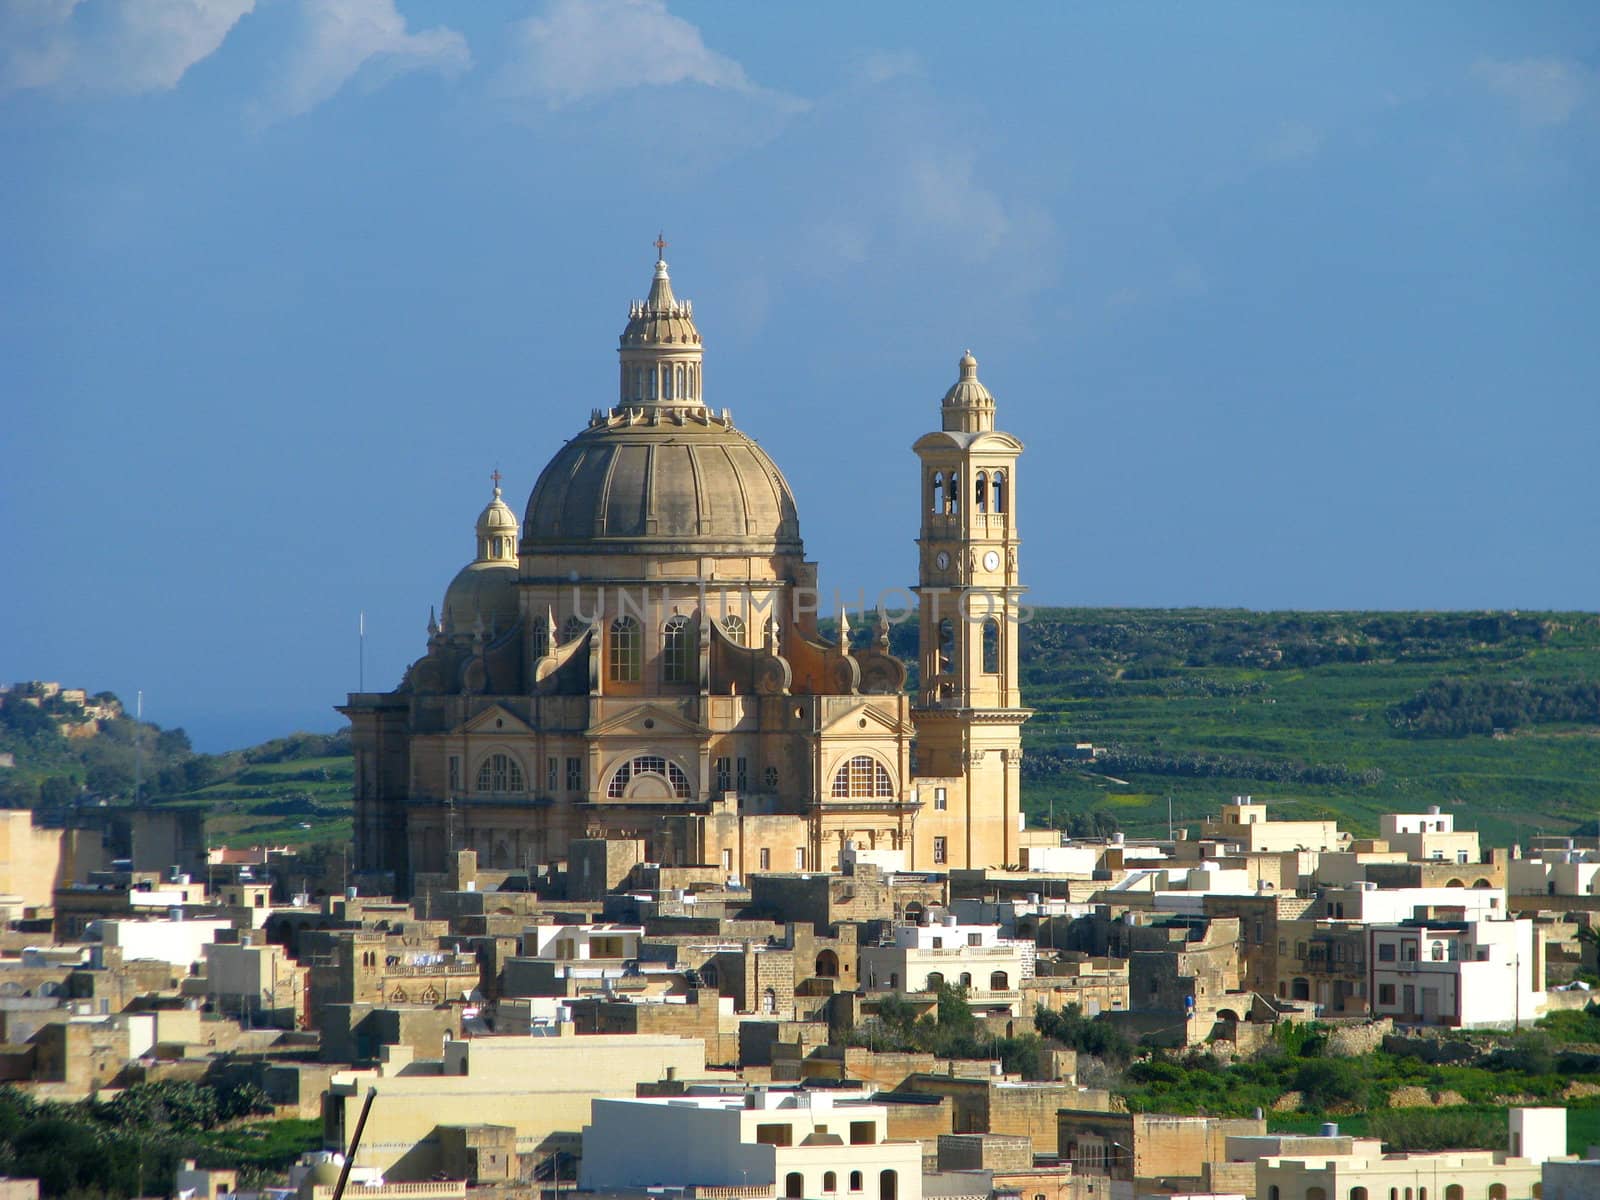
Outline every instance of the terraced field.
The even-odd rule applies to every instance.
[[[1600,677],[1600,620],[1593,614],[1256,613],[1188,610],[1041,610],[1023,634],[1023,694],[1037,714],[1025,729],[1024,801],[1035,818],[1067,825],[1080,814],[1105,811],[1131,832],[1165,831],[1169,804],[1177,824],[1192,824],[1232,793],[1248,793],[1275,803],[1286,816],[1334,815],[1357,832],[1376,832],[1378,814],[1436,804],[1497,844],[1534,832],[1567,832],[1600,816],[1600,716],[1594,697]],[[1072,746],[1083,740],[1110,751],[1090,764],[1073,760]]]
[[[181,795],[165,803],[175,806],[201,806],[206,811],[209,843],[237,847],[261,844],[292,845],[350,840],[354,834],[350,817],[354,759],[348,755],[253,764],[226,781]]]

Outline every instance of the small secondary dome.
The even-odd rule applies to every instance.
[[[519,605],[516,592],[518,549],[518,524],[514,513],[502,499],[499,471],[491,475],[494,482],[493,497],[476,521],[476,558],[458,573],[447,590],[445,598],[445,625],[458,632],[472,629],[480,618],[485,626],[502,630],[517,621]]]

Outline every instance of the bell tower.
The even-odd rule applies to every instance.
[[[995,429],[995,399],[977,377],[977,362],[969,351],[960,359],[958,379],[942,399],[942,429],[921,437],[913,447],[920,460],[919,608],[920,672],[916,709],[919,810],[914,838],[915,868],[1003,866],[1019,861],[1021,726],[1032,713],[1021,706],[1018,676],[1018,641],[1022,588],[1018,573],[1016,464],[1023,447],[1015,437]]]

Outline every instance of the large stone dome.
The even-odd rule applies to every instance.
[[[615,409],[567,444],[544,469],[529,499],[522,537],[523,553],[659,553],[802,554],[796,506],[791,490],[773,461],[755,442],[736,429],[725,415],[712,415],[707,409]]]
[[[735,429],[727,411],[707,408],[702,394],[702,344],[690,302],[674,296],[666,262],[658,257],[647,299],[633,302],[619,345],[620,370],[618,404],[593,413],[588,429],[567,443],[543,471],[528,501],[522,539],[523,553],[580,554],[605,553],[770,555],[803,554],[793,493],[770,458],[750,439]]]

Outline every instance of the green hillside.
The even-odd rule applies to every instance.
[[[1238,792],[1277,802],[1285,816],[1333,815],[1357,832],[1375,832],[1379,813],[1438,805],[1497,844],[1534,831],[1567,832],[1600,816],[1600,616],[1576,613],[1255,613],[1236,610],[1040,609],[1024,628],[1021,648],[1024,698],[1037,714],[1025,728],[1024,798],[1033,817],[1067,825],[1099,810],[1133,833],[1165,831],[1169,796],[1177,823],[1192,823]],[[1106,755],[1084,763],[1072,751],[1081,740],[1106,749]]]
[[[1166,831],[1169,799],[1176,823],[1192,825],[1235,792],[1269,800],[1286,816],[1332,815],[1357,832],[1375,832],[1379,813],[1438,805],[1498,844],[1538,831],[1567,832],[1600,818],[1600,615],[1584,613],[1257,613],[1239,610],[1039,609],[1022,629],[1023,698],[1037,713],[1025,728],[1024,799],[1032,820],[1082,832],[1115,825],[1137,835]],[[0,750],[16,753],[17,767],[0,774],[0,800],[13,805],[48,806],[82,798],[130,801],[136,744],[143,747],[141,794],[149,801],[206,806],[214,840],[237,844],[347,839],[352,766],[347,735],[297,735],[225,755],[193,755],[182,732],[116,718],[93,740],[67,742],[39,709],[0,708]],[[894,626],[892,648],[910,662],[917,661],[915,623]],[[1105,753],[1086,760],[1074,748],[1090,742]]]
[[[0,753],[10,753],[15,764],[0,771],[0,806],[33,808],[57,814],[81,805],[149,803],[205,807],[212,844],[291,844],[350,839],[350,803],[353,769],[348,734],[294,734],[239,751],[213,755],[195,753],[183,729],[166,729],[122,715],[87,721],[83,707],[57,698],[41,698],[37,705],[21,701],[38,690],[18,684],[0,705]],[[65,737],[61,726],[81,728],[92,724],[92,736]],[[117,700],[108,692],[93,698],[102,707]]]

